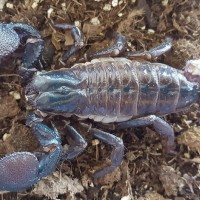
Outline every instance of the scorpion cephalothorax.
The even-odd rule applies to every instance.
[[[69,148],[66,154],[63,153],[60,136],[55,128],[50,128],[42,122],[41,116],[52,115],[60,115],[69,117],[74,114],[80,118],[89,118],[95,121],[105,123],[115,123],[115,127],[119,129],[136,126],[143,126],[152,125],[155,129],[164,139],[163,148],[166,153],[173,151],[174,143],[174,131],[170,125],[155,115],[163,115],[185,109],[195,102],[199,101],[200,89],[200,60],[192,60],[187,62],[185,71],[181,71],[164,64],[141,61],[141,59],[150,60],[164,53],[170,49],[173,41],[169,38],[163,43],[157,47],[143,52],[125,52],[125,37],[118,33],[113,33],[115,40],[115,44],[110,48],[84,55],[84,59],[92,60],[89,62],[85,62],[76,64],[69,69],[63,69],[47,72],[46,71],[38,72],[34,66],[23,61],[23,72],[32,80],[22,78],[27,84],[25,91],[27,102],[33,106],[39,115],[33,113],[29,115],[26,124],[30,126],[43,147],[49,151],[31,153],[27,152],[17,152],[6,156],[0,160],[0,189],[5,190],[16,191],[24,189],[39,181],[42,177],[51,173],[61,159],[71,159],[83,152],[87,144],[81,135],[72,127],[68,125],[66,126],[68,137],[74,139],[73,143]],[[111,154],[111,165],[103,169],[95,174],[95,178],[99,178],[111,172],[120,165],[123,159],[124,151],[123,140],[116,136],[94,128],[90,128],[89,132],[95,137],[104,142],[113,146],[113,150]],[[58,28],[70,29],[75,40],[75,44],[65,53],[63,60],[67,59],[79,49],[83,46],[83,35],[79,29],[72,25],[64,24],[54,25]],[[37,53],[41,48],[41,44],[39,44]],[[121,56],[118,58],[112,58],[117,56]]]

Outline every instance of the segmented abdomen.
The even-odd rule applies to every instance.
[[[80,64],[75,65],[72,69],[76,75],[83,82],[78,86],[85,91],[85,106],[80,105],[81,108],[76,114],[81,117],[88,117],[97,121],[107,122],[124,121],[134,117],[139,117],[154,114],[160,115],[167,114],[186,107],[196,100],[197,96],[197,84],[189,82],[179,71],[166,65],[158,63],[152,63],[133,61],[128,60],[124,58],[106,59],[102,59],[94,60],[90,63]]]

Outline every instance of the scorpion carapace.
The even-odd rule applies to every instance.
[[[32,153],[26,152],[15,152],[0,159],[0,190],[19,191],[27,188],[38,182],[41,178],[53,172],[61,159],[72,159],[82,153],[88,144],[83,137],[70,125],[66,125],[65,130],[70,144],[68,150],[64,153],[61,143],[61,138],[53,123],[51,128],[42,122],[44,117],[48,115],[60,115],[68,117],[75,115],[81,118],[90,118],[98,122],[107,123],[114,122],[116,129],[123,129],[129,127],[147,126],[152,125],[156,131],[163,137],[162,143],[164,152],[168,153],[174,150],[174,131],[170,125],[157,115],[163,115],[178,111],[188,107],[193,103],[199,101],[200,89],[200,60],[191,60],[186,63],[185,71],[181,71],[164,64],[158,63],[151,63],[140,59],[150,60],[157,57],[169,50],[172,46],[172,42],[171,38],[167,38],[165,42],[156,47],[144,52],[125,52],[125,47],[126,41],[124,36],[119,33],[112,33],[115,38],[115,43],[112,47],[91,53],[86,53],[81,61],[85,59],[91,59],[91,62],[81,63],[75,64],[71,69],[63,69],[46,72],[37,72],[36,62],[40,64],[39,55],[43,49],[43,41],[36,30],[28,25],[22,25],[18,23],[13,23],[7,26],[6,35],[9,41],[7,46],[14,41],[9,37],[9,33],[13,33],[16,26],[26,30],[25,55],[22,60],[22,65],[20,68],[20,73],[23,83],[27,85],[25,89],[25,95],[28,103],[35,107],[35,112],[29,114],[27,119],[26,124],[32,128],[33,132],[39,141],[44,150]],[[111,164],[94,174],[95,179],[103,176],[111,172],[119,166],[123,162],[124,148],[122,139],[114,135],[95,128],[91,128],[87,131],[94,137],[114,147],[110,156]],[[83,46],[84,37],[80,30],[75,26],[67,24],[58,24],[56,28],[70,29],[75,42],[64,55],[63,60],[67,59],[79,49]],[[15,47],[8,51],[12,53],[20,43],[16,41]],[[2,56],[7,55],[7,51],[3,49],[1,53]],[[31,50],[35,50],[34,54],[30,56]],[[17,166],[20,170],[16,170],[12,166]],[[16,35],[18,40],[23,35]],[[7,41],[0,41],[0,45],[4,43]]]
[[[132,118],[137,118],[153,114],[158,115],[164,115],[184,109],[199,99],[199,83],[188,81],[184,75],[178,70],[170,67],[164,64],[133,61],[123,58],[104,58],[85,63],[76,64],[70,69],[66,69],[50,72],[43,72],[34,77],[31,83],[28,85],[26,95],[28,102],[41,111],[46,113],[69,114],[74,114],[82,118],[90,118],[103,123],[118,122],[126,121]]]

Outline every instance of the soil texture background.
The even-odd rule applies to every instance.
[[[0,199],[4,200],[15,199],[62,199],[73,200],[77,199],[102,200],[167,200],[171,199],[178,200],[200,200],[200,113],[198,105],[193,105],[190,109],[162,117],[174,128],[176,141],[176,155],[165,155],[162,151],[161,139],[152,127],[134,128],[122,130],[110,131],[123,139],[125,147],[125,154],[123,164],[113,172],[102,178],[95,183],[93,179],[94,172],[109,164],[109,159],[111,147],[90,137],[87,130],[91,126],[106,130],[104,126],[89,120],[82,121],[78,123],[77,119],[68,119],[58,116],[46,120],[53,122],[61,134],[63,145],[66,145],[66,136],[64,128],[66,123],[70,123],[86,138],[88,145],[84,153],[72,161],[63,161],[51,175],[44,178],[31,188],[26,191],[16,193],[0,192]],[[119,32],[126,36],[127,42],[126,51],[132,51],[146,50],[159,44],[169,37],[173,38],[173,49],[156,60],[159,62],[164,63],[181,70],[188,59],[200,59],[200,0],[194,0],[91,0],[54,0],[50,1],[44,0],[0,0],[0,22],[23,22],[31,25],[39,30],[45,41],[45,70],[51,70],[66,67],[70,67],[86,53],[110,46],[113,41],[109,36],[109,31]],[[21,66],[21,55],[16,57],[10,56],[0,60],[0,153],[1,157],[13,152],[24,151],[34,152],[41,148],[30,128],[25,125],[27,114],[31,108],[26,102],[17,69]],[[73,41],[69,31],[58,30],[53,27],[52,23],[67,23],[77,25],[83,32],[85,36],[85,45],[81,50],[63,65],[60,61],[64,52],[72,45]]]

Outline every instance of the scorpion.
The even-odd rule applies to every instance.
[[[42,121],[46,116],[59,115],[66,117],[70,117],[74,115],[81,119],[89,118],[96,122],[107,124],[111,123],[115,124],[116,129],[124,129],[130,127],[138,127],[152,125],[157,133],[163,138],[162,143],[164,153],[169,153],[173,151],[174,147],[174,132],[172,127],[159,116],[161,116],[180,111],[187,108],[194,103],[199,103],[200,89],[200,60],[188,60],[183,71],[161,63],[153,63],[149,61],[163,54],[171,49],[172,45],[172,39],[168,38],[158,46],[142,52],[138,51],[132,52],[125,51],[126,38],[120,33],[112,33],[115,42],[111,47],[94,52],[85,54],[84,58],[70,68],[63,68],[58,70],[48,71],[43,70],[39,71],[37,66],[41,65],[40,59],[44,48],[44,42],[39,32],[29,25],[21,23],[0,23],[0,54],[1,58],[14,53],[20,48],[24,48],[24,53],[22,57],[22,64],[19,70],[22,82],[26,85],[25,90],[25,96],[27,101],[36,111],[28,114],[26,125],[31,127],[33,132],[37,138],[44,150],[40,152],[15,152],[0,159],[0,190],[17,191],[27,189],[44,177],[52,173],[61,159],[73,159],[83,152],[87,145],[85,140],[71,125],[66,125],[66,132],[73,141],[65,154],[61,142],[61,138],[55,126],[50,127]],[[94,137],[112,146],[111,161],[111,165],[106,167],[95,173],[94,177],[99,178],[113,171],[122,163],[124,154],[124,147],[122,139],[113,134],[94,128],[90,128],[88,132]],[[65,61],[73,54],[83,47],[84,43],[84,38],[83,34],[78,27],[68,24],[55,24],[54,27],[62,29],[69,29],[74,40],[74,44],[64,53],[62,60]],[[85,62],[85,59],[90,60]]]

